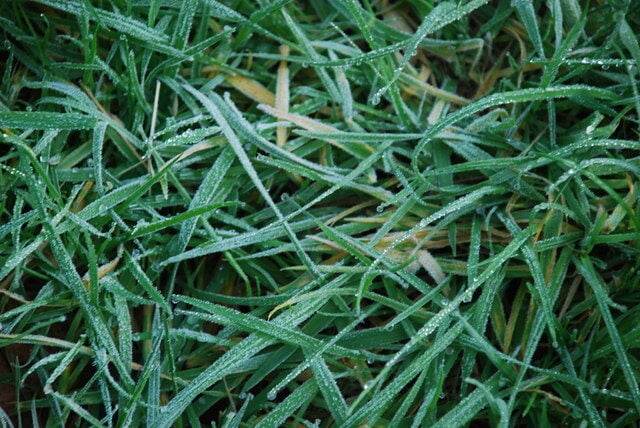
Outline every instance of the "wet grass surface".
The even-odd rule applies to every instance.
[[[0,420],[16,426],[426,427],[443,426],[631,426],[639,420],[640,318],[638,181],[640,168],[638,69],[640,8],[635,2],[558,0],[285,1],[15,0],[0,3],[0,73]]]

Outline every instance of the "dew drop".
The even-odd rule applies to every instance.
[[[384,207],[381,205],[380,205],[376,207],[376,212],[378,213],[382,213],[384,211]]]
[[[245,399],[247,395],[246,392],[241,392],[238,396],[239,399]]]
[[[267,395],[267,399],[270,401],[272,401],[276,399],[276,395],[277,395],[275,391],[273,390],[271,391],[269,391]]]
[[[290,199],[290,195],[289,194],[285,192],[286,193],[282,193],[280,198],[281,198],[282,201],[288,201]]]
[[[594,132],[595,128],[593,125],[589,125],[586,129],[586,133],[588,134],[592,134]]]

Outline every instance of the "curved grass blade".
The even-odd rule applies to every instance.
[[[305,252],[294,232],[274,202],[264,186],[242,146],[236,134],[225,119],[221,112],[215,104],[224,104],[223,100],[219,98],[216,94],[212,94],[213,101],[205,96],[199,91],[187,84],[184,88],[202,103],[202,104],[215,119],[221,127],[224,134],[243,167],[260,193],[279,219],[292,242],[296,246],[296,250],[301,260],[316,277],[322,276],[321,275],[314,263]]]

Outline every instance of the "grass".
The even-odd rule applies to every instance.
[[[0,418],[3,426],[437,427],[464,426],[632,426],[640,421],[640,256],[638,193],[640,170],[640,98],[638,86],[640,3],[627,0],[292,1],[10,0],[0,3],[2,38],[0,100]]]

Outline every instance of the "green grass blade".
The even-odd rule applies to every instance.
[[[71,130],[92,129],[96,124],[96,119],[77,113],[32,112],[9,111],[11,112],[0,112],[0,128],[27,129],[42,129]]]
[[[603,319],[617,358],[618,363],[623,373],[626,382],[630,390],[636,410],[640,413],[640,389],[638,385],[637,376],[630,362],[619,332],[610,310],[611,300],[601,279],[597,273],[592,262],[588,256],[584,256],[574,259],[575,264],[581,274],[592,289],[601,315]]]

